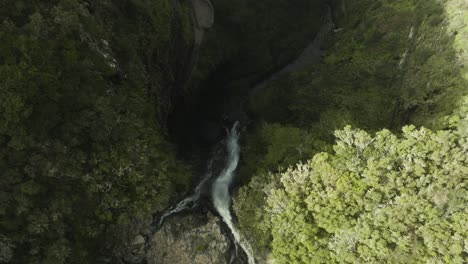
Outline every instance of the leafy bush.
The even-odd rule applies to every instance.
[[[431,138],[422,138],[420,142],[450,142],[455,137],[460,150],[455,147],[443,155],[443,161],[433,161],[430,152],[424,154],[425,162],[439,165],[452,162],[451,155],[466,154],[466,135],[468,131],[468,100],[466,91],[468,76],[466,49],[468,36],[465,1],[380,1],[342,1],[342,15],[338,20],[343,30],[333,34],[329,48],[322,63],[285,77],[251,96],[250,100],[251,110],[262,119],[272,120],[289,129],[298,127],[324,142],[332,142],[333,131],[348,124],[364,129],[370,133],[386,128],[397,129],[406,124],[423,125],[432,129],[454,129],[458,132],[445,131],[433,132],[423,129]],[[419,189],[392,188],[385,197],[381,191],[364,196],[371,188],[350,169],[371,171],[377,160],[382,159],[388,170],[380,168],[382,176],[388,173],[399,175],[400,168],[395,166],[403,162],[396,156],[386,156],[379,151],[375,156],[345,156],[342,152],[329,156],[322,154],[294,170],[280,174],[273,168],[272,173],[250,169],[251,181],[238,191],[236,208],[240,225],[250,237],[252,244],[260,247],[259,251],[266,252],[272,248],[279,261],[284,263],[363,262],[425,262],[458,262],[466,253],[460,253],[456,244],[460,236],[445,237],[447,241],[456,240],[452,252],[443,246],[437,252],[428,232],[408,233],[417,250],[411,255],[406,244],[398,245],[391,237],[379,238],[378,233],[389,228],[390,223],[372,218],[377,206],[373,199],[394,203],[395,207],[381,214],[395,214],[399,210],[419,210],[419,208],[406,209],[410,200],[423,208],[427,207],[419,195]],[[335,187],[327,185],[326,192],[321,189],[322,205],[317,205],[318,214],[306,198],[313,197],[311,190],[316,187],[304,184],[291,194],[287,183],[280,184],[279,177],[287,181],[299,174],[309,182],[320,168],[331,173],[320,172],[320,181],[327,182],[329,177],[342,177],[341,191],[330,196]],[[247,167],[254,167],[255,161],[263,161],[268,154],[262,137],[252,137],[246,147]],[[410,129],[404,135],[406,139],[398,139],[386,130],[378,133],[378,138],[385,136],[392,142],[385,143],[385,149],[396,143],[405,155],[419,155],[419,150],[399,145],[411,138],[410,133],[417,133]],[[403,174],[399,180],[415,177],[427,184],[441,184],[427,167],[420,169],[418,163],[405,165],[418,171],[417,176]],[[376,233],[375,237],[357,237],[362,240],[360,247],[353,248],[344,241],[357,240],[355,232],[364,230]],[[439,225],[454,224],[452,231],[458,228],[453,219],[460,219],[459,214]],[[406,190],[413,198],[394,198]],[[439,215],[446,209],[429,203]],[[280,143],[278,147],[269,148],[282,156]],[[408,226],[426,223],[412,221],[403,224]],[[455,159],[463,168],[466,176],[466,163]],[[369,135],[347,129],[349,134]],[[455,173],[454,181],[461,183],[460,175]],[[446,226],[436,231],[441,238]],[[355,207],[348,199],[360,200]],[[428,223],[424,230],[437,229]],[[460,194],[454,191],[455,198],[446,198],[457,200]],[[267,200],[275,202],[266,209]],[[387,188],[387,182],[383,180],[381,188]],[[376,152],[380,147],[372,144],[366,150],[373,146]],[[431,224],[439,221],[432,216]],[[380,223],[371,226],[370,220]],[[249,153],[255,153],[254,158],[249,157]],[[467,220],[455,220],[460,224]]]
[[[262,124],[247,140],[244,158],[245,162],[241,168],[240,173],[243,181],[251,180],[237,192],[234,204],[234,209],[238,217],[240,226],[248,240],[251,242],[256,254],[265,254],[271,240],[270,227],[268,220],[268,214],[266,210],[266,195],[265,190],[274,185],[278,180],[269,171],[282,171],[289,166],[298,162],[307,160],[319,151],[325,151],[328,145],[322,141],[317,139],[315,135],[303,129],[275,124]]]
[[[361,130],[354,130],[349,127],[335,132],[337,139],[334,149],[334,154],[320,153],[307,162],[280,174],[282,184],[272,189],[268,201],[268,210],[271,216],[272,236],[272,250],[279,263],[318,263],[331,262],[354,263],[384,262],[425,263],[462,263],[466,257],[468,232],[465,227],[468,217],[466,208],[468,193],[466,183],[468,172],[468,135],[459,131],[432,131],[424,128],[416,129],[412,126],[403,127],[403,134],[400,139],[387,130],[378,131],[374,137]]]

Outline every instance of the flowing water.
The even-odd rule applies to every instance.
[[[235,246],[235,255],[231,255],[231,263],[237,259],[243,262],[247,261],[248,264],[254,264],[255,260],[250,246],[235,227],[230,209],[231,205],[230,187],[235,175],[235,171],[238,165],[240,153],[238,121],[236,122],[230,130],[227,130],[227,137],[224,144],[218,144],[216,151],[212,156],[208,164],[207,172],[195,188],[192,194],[173,206],[164,211],[161,216],[155,219],[153,223],[153,233],[157,231],[161,226],[166,218],[187,210],[193,209],[199,206],[201,197],[206,194],[207,190],[211,183],[211,196],[213,204],[221,219],[230,231],[232,236],[231,237]],[[268,83],[274,80],[285,73],[297,72],[303,69],[307,66],[320,62],[325,51],[321,47],[325,40],[325,36],[332,31],[335,26],[332,20],[331,9],[324,18],[324,23],[311,44],[306,47],[299,57],[279,71],[275,73],[252,89],[253,94],[266,87]]]
[[[227,137],[223,144],[218,144],[208,164],[207,172],[197,185],[192,194],[173,206],[163,211],[159,217],[155,216],[152,225],[150,234],[157,232],[167,218],[188,210],[194,209],[200,205],[202,197],[210,195],[212,199],[213,205],[222,221],[230,231],[231,239],[235,246],[235,254],[231,255],[231,263],[236,261],[251,264],[255,264],[255,260],[250,246],[235,227],[230,209],[231,205],[231,196],[229,191],[239,162],[240,151],[239,138],[239,125],[237,121],[230,130],[227,130]],[[324,18],[324,23],[314,39],[304,50],[300,56],[277,72],[254,87],[251,93],[254,94],[267,87],[270,82],[285,74],[300,71],[310,65],[319,63],[326,50],[321,48],[325,40],[326,35],[330,33],[335,27],[330,8],[328,13]],[[145,246],[148,247],[151,242],[151,235],[147,235]]]
[[[234,225],[230,208],[231,202],[231,198],[229,190],[232,182],[235,175],[235,171],[238,165],[240,153],[239,136],[239,125],[237,121],[230,130],[227,130],[227,137],[224,144],[219,145],[216,151],[208,163],[207,172],[198,184],[191,195],[187,197],[175,205],[167,209],[157,218],[153,222],[153,233],[157,231],[162,225],[165,219],[178,213],[188,210],[193,209],[199,205],[201,197],[204,193],[211,181],[214,180],[212,185],[210,194],[213,202],[213,205],[222,220],[230,231],[232,236],[233,242],[235,246],[235,256],[231,256],[231,263],[236,259],[241,259],[240,255],[246,254],[248,264],[255,264],[255,262],[250,245],[243,239],[241,235]],[[216,165],[222,161],[222,169],[218,176]],[[227,151],[222,151],[224,147]]]
[[[203,190],[207,184],[208,180],[212,177],[212,171],[214,159],[211,159],[208,164],[208,168],[207,173],[198,184],[194,190],[193,194],[187,197],[178,203],[174,206],[164,211],[162,215],[160,216],[159,221],[155,222],[158,224],[156,226],[158,230],[162,225],[165,219],[170,216],[178,213],[185,210],[190,209],[194,209],[198,204],[201,195]]]
[[[240,234],[233,224],[232,217],[230,209],[231,199],[229,188],[235,174],[234,173],[237,167],[240,153],[239,138],[239,133],[237,129],[238,123],[236,122],[228,134],[227,143],[228,155],[226,167],[217,178],[212,187],[212,197],[214,206],[220,215],[223,221],[228,227],[230,229],[235,241],[236,249],[239,245],[247,256],[249,264],[254,264],[255,262],[250,246],[246,241],[242,239]]]

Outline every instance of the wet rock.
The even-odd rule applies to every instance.
[[[183,217],[177,217],[167,220],[161,229],[153,236],[151,248],[149,250],[147,259],[149,264],[190,264],[218,264],[227,263],[226,256],[228,252],[229,242],[222,232],[220,226],[220,220],[209,213],[206,215],[191,215]]]

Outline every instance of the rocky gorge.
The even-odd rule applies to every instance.
[[[175,215],[192,209],[196,206],[185,208],[187,202],[183,200],[175,208],[168,207],[167,212],[152,221],[160,221],[161,224],[156,231],[150,235],[139,235],[133,239],[132,247],[136,247],[124,261],[130,263],[182,263],[234,263],[247,263],[247,259],[243,260],[229,254],[239,254],[231,248],[236,242],[232,241],[233,237],[229,230],[221,231],[223,227],[218,219],[210,213],[206,216],[201,215],[198,210],[194,211],[194,215],[180,216]],[[281,69],[273,73],[263,81],[255,86],[250,93],[254,93],[265,86],[273,80],[288,73],[297,72],[308,66],[319,63],[324,53],[324,47],[327,34],[331,34],[335,28],[332,19],[332,11],[328,5],[328,12],[321,19],[322,25],[316,34],[298,57],[289,62]],[[213,23],[214,9],[210,2],[206,1],[192,1],[194,32],[194,56],[198,56],[205,30],[209,30]],[[198,188],[203,184],[206,178],[202,178],[195,192],[199,192]],[[164,217],[174,217],[167,222],[163,224]],[[199,195],[189,203],[196,203]],[[259,263],[266,263],[268,260],[261,259]]]
[[[293,2],[278,0],[151,0],[68,0],[40,1],[6,0],[0,4],[0,184],[0,263],[142,263],[247,263],[463,263],[467,256],[467,221],[468,92],[468,4],[462,0],[355,0],[298,0]]]

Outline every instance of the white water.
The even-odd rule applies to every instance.
[[[234,173],[238,165],[240,152],[239,140],[238,123],[236,122],[232,128],[228,131],[227,140],[227,156],[226,165],[214,182],[212,186],[212,193],[213,204],[224,222],[230,230],[234,238],[236,253],[237,255],[240,246],[247,256],[248,260],[248,264],[255,264],[255,262],[251,248],[247,241],[243,239],[241,235],[234,225],[232,220],[232,216],[230,210],[231,198],[229,192],[229,188],[234,177]],[[160,228],[166,218],[185,210],[195,208],[198,204],[204,188],[208,181],[212,178],[214,169],[213,164],[221,154],[218,150],[211,159],[208,164],[207,174],[203,178],[197,186],[192,194],[181,201],[174,206],[166,210],[160,217],[157,225],[156,230]],[[231,257],[231,263],[234,259],[234,256]]]
[[[201,188],[207,180],[208,179],[209,179],[211,175],[209,173],[199,184],[196,188],[194,193],[190,196],[181,201],[173,208],[163,213],[158,223],[158,226],[161,226],[164,220],[169,216],[187,209],[191,209],[195,207],[200,197],[200,193]],[[192,203],[191,205],[189,204]]]
[[[167,217],[180,212],[187,209],[193,209],[198,203],[201,193],[202,190],[207,181],[211,178],[212,174],[212,167],[214,160],[212,159],[209,161],[207,173],[199,183],[196,187],[192,195],[189,196],[178,203],[177,205],[170,209],[164,212],[161,216],[158,223],[158,227],[160,227],[161,226],[163,222]]]
[[[230,131],[228,131],[227,146],[228,154],[226,167],[217,178],[212,187],[212,195],[214,206],[220,215],[222,219],[231,231],[236,243],[236,250],[238,244],[246,254],[248,259],[248,264],[255,264],[255,262],[250,245],[243,239],[242,239],[240,234],[233,224],[230,209],[231,198],[229,194],[229,188],[234,176],[234,172],[238,164],[240,151],[239,140],[239,133],[237,130],[238,123],[236,122]]]

